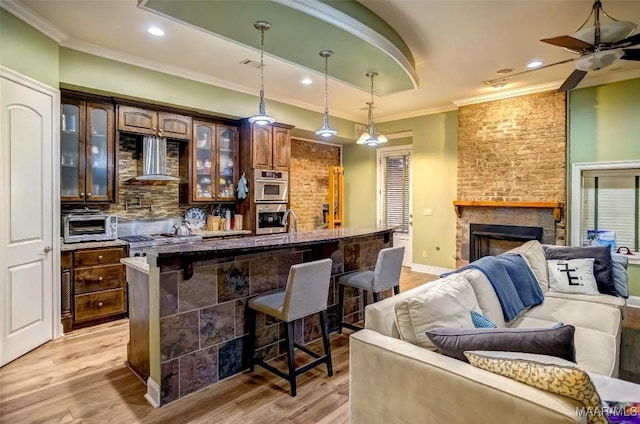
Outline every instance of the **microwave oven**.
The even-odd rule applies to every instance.
[[[98,211],[86,210],[80,211],[73,211],[64,218],[64,243],[113,240],[117,239],[117,216],[105,214]]]
[[[256,169],[254,172],[254,202],[260,203],[263,202],[284,203],[288,202],[288,171],[282,171],[264,170]]]

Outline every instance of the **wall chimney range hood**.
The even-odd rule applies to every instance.
[[[132,179],[128,180],[129,182],[150,183],[159,184],[163,182],[179,181],[179,178],[168,175],[166,169],[166,163],[167,141],[165,137],[147,135],[142,138],[142,156],[138,162],[139,175]]]

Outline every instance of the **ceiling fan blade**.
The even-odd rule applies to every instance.
[[[566,36],[561,36],[550,38],[540,40],[540,41],[557,46],[563,47],[572,50],[579,52],[585,50],[591,50],[596,48],[591,44],[575,38],[565,35]]]
[[[634,46],[640,44],[640,33],[633,35],[622,40],[616,43],[613,47],[629,47]]]
[[[624,49],[624,55],[619,59],[635,61],[640,61],[640,49]]]
[[[576,87],[582,80],[587,74],[587,72],[576,69],[572,73],[564,82],[558,90],[558,92],[565,92],[570,90]]]

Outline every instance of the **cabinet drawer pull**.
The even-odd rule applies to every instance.
[[[102,307],[103,306],[103,302],[99,302],[98,304],[98,308]]]
[[[103,281],[103,277],[102,276],[98,278],[98,281],[101,281],[99,282]]]
[[[92,195],[91,192],[88,192],[87,195],[87,197],[90,197]]]
[[[78,195],[81,197],[85,196],[84,195],[84,193],[82,192]]]
[[[97,259],[98,261],[102,261],[103,257],[102,255],[99,255]]]

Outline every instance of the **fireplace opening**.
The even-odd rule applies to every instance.
[[[542,242],[543,232],[543,227],[538,227],[516,226],[510,225],[476,224],[471,223],[470,228],[469,253],[469,261],[472,262],[484,256],[495,256],[510,250],[531,240],[537,240]]]

